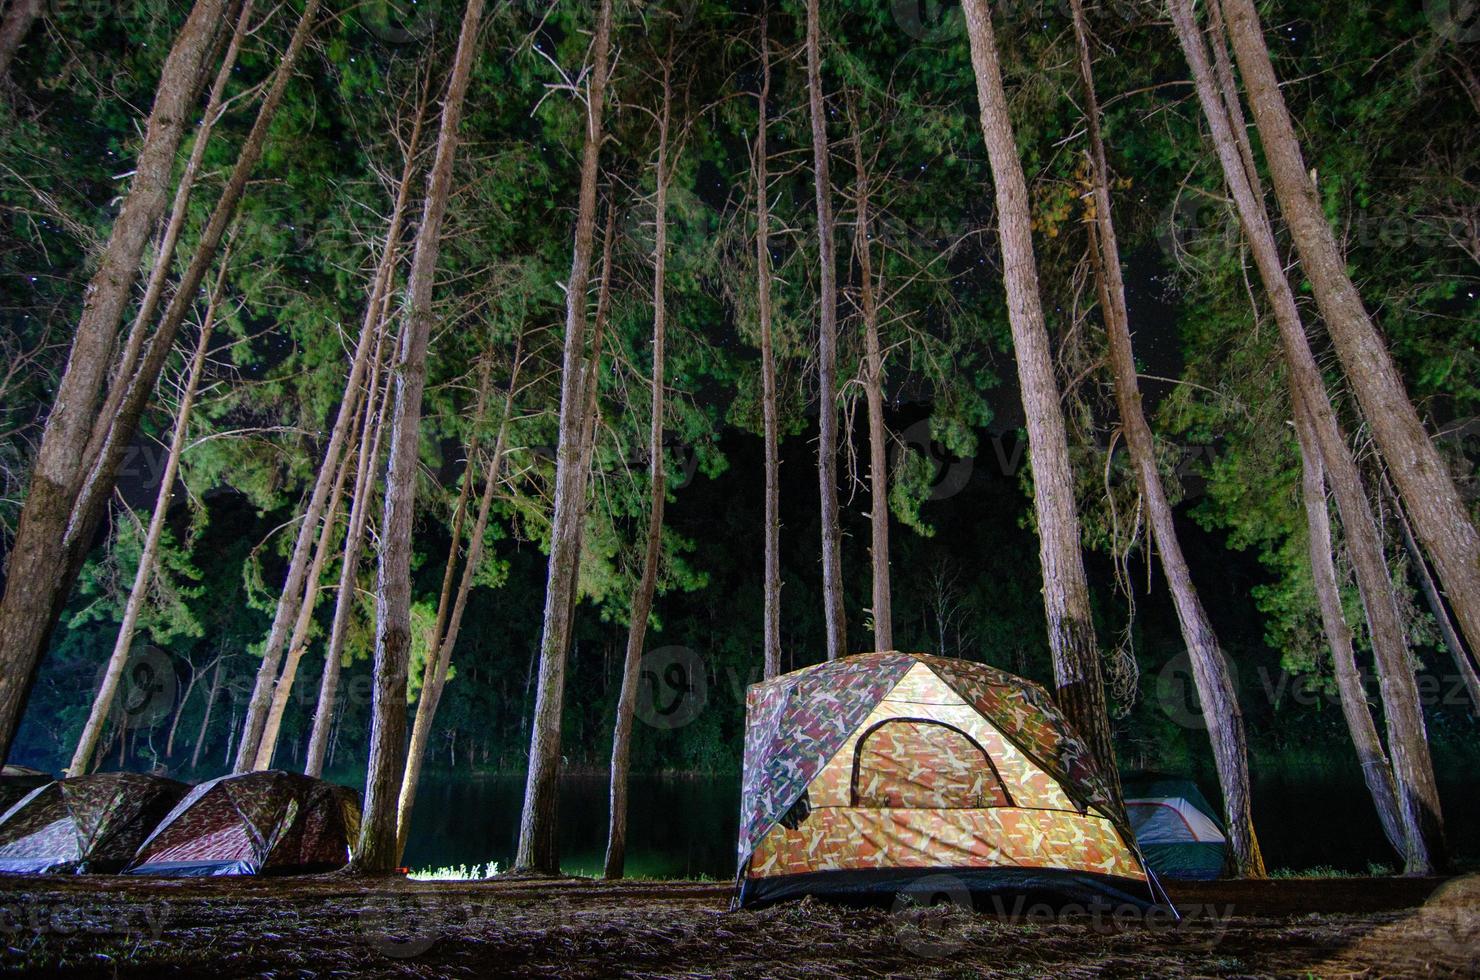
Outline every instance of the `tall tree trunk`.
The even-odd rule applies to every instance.
[[[201,753],[203,749],[215,703],[220,689],[224,663],[227,658],[224,654],[217,659],[212,679],[208,692],[201,723],[197,735],[192,753],[190,766],[192,771],[198,769]]]
[[[568,621],[573,622],[579,598],[579,561],[583,551],[585,523],[594,489],[592,475],[597,426],[599,422],[599,382],[602,351],[609,310],[617,213],[614,197],[608,204],[600,284],[589,355],[584,364],[580,384],[582,409],[579,464],[587,485],[583,487],[575,517],[576,529],[573,547],[576,559],[570,570],[571,579],[568,591]]]
[[[389,327],[385,321],[389,312],[384,303],[380,335],[368,387],[374,426],[362,430],[353,497],[341,565],[334,615],[327,644],[305,764],[305,774],[316,777],[322,776],[331,733],[334,728],[342,656],[357,591],[361,558],[369,514],[373,506],[385,417],[385,406],[389,399],[390,376],[383,385],[379,379]]]
[[[1308,547],[1318,608],[1331,652],[1339,699],[1366,784],[1387,840],[1400,856],[1406,856],[1405,833],[1392,767],[1380,740],[1355,657],[1352,633],[1343,614],[1335,565],[1321,451],[1310,416],[1303,400],[1295,400],[1294,413],[1302,465],[1302,495],[1307,516]]]
[[[1065,426],[1039,294],[1026,183],[1011,127],[995,39],[986,0],[965,0],[964,7],[981,112],[981,122],[993,177],[1009,315],[1028,435],[1050,651],[1054,662],[1057,701],[1078,733],[1084,738],[1118,800],[1118,776],[1080,546],[1079,527]]]
[[[89,473],[73,506],[62,549],[66,586],[58,590],[51,612],[52,623],[60,616],[67,590],[79,572],[87,550],[104,517],[122,460],[142,418],[168,353],[232,222],[251,173],[260,159],[270,125],[315,22],[321,0],[308,0],[290,41],[274,73],[255,120],[193,256],[133,377],[118,380],[129,387],[97,458],[88,461]]]
[[[596,214],[597,185],[612,23],[612,1],[601,0],[593,43],[593,66],[586,102],[587,115],[571,273],[567,287],[567,312],[563,354],[554,502],[536,696],[518,846],[514,863],[516,869],[554,874],[559,872],[557,799],[564,686],[579,553],[580,519],[586,486],[581,438],[583,432],[581,370],[587,331],[587,301]]]
[[[836,400],[837,323],[836,264],[830,173],[830,156],[822,82],[821,30],[819,0],[807,0],[806,46],[808,92],[813,153],[820,264],[818,369],[819,401],[818,475],[820,484],[823,590],[827,657],[830,661],[847,654],[845,606],[841,562],[841,529],[837,485],[838,414]]]
[[[366,320],[373,323],[377,340],[365,396],[371,400],[357,453],[358,465],[333,617],[306,758],[305,774],[321,777],[334,723],[342,653],[356,596],[361,553],[373,497],[391,377],[382,385],[379,377],[385,361],[385,347],[390,336],[391,307],[404,218],[409,201],[425,116],[425,97],[417,105],[383,247],[372,282],[371,295],[366,307]],[[374,417],[373,427],[367,424]]]
[[[1462,629],[1472,648],[1480,649],[1480,536],[1455,485],[1453,476],[1424,429],[1385,342],[1365,308],[1322,207],[1318,191],[1308,172],[1266,45],[1260,20],[1252,0],[1224,0],[1225,20],[1264,151],[1275,193],[1339,359],[1421,541],[1431,556]]]
[[[82,457],[117,340],[117,331],[151,231],[163,211],[173,164],[213,43],[225,0],[197,0],[165,61],[130,187],[95,272],[84,294],[84,304],[65,369],[44,426],[29,487],[9,553],[5,592],[0,601],[0,761],[7,756],[29,688],[62,606],[71,581],[59,559],[70,514],[85,475]]]
[[[1388,480],[1385,475],[1380,483],[1383,494],[1393,509],[1406,551],[1443,641],[1449,651],[1470,698],[1472,716],[1480,717],[1480,673],[1457,632],[1445,606],[1443,597],[1433,579],[1423,552],[1414,537],[1411,526]]]
[[[884,369],[879,333],[870,226],[870,182],[857,115],[849,106],[852,115],[857,217],[855,231],[855,253],[859,261],[861,302],[865,344],[864,390],[867,407],[870,454],[870,497],[872,580],[872,605],[875,651],[893,650],[891,579],[889,553],[889,522],[887,445],[888,433],[884,421],[883,388]]]
[[[780,570],[779,465],[779,441],[775,358],[772,331],[772,273],[769,239],[770,230],[768,146],[767,139],[771,72],[768,32],[769,4],[762,10],[760,48],[762,81],[758,101],[758,125],[755,150],[757,217],[757,306],[761,344],[762,398],[765,451],[765,488],[763,650],[763,677],[769,679],[780,674],[781,647],[780,628],[781,574]]]
[[[349,867],[359,873],[391,873],[397,862],[397,801],[404,771],[406,728],[406,689],[410,641],[410,573],[422,399],[426,372],[426,357],[433,317],[432,302],[443,221],[452,181],[458,129],[475,54],[484,0],[468,0],[443,106],[436,154],[431,168],[408,281],[406,315],[397,348],[395,372],[396,397],[393,411],[377,587],[377,615],[370,745],[361,835]]]
[[[135,371],[172,270],[179,239],[188,215],[189,205],[204,156],[216,124],[224,112],[225,91],[236,65],[242,42],[249,28],[255,0],[244,0],[210,92],[206,108],[197,127],[193,145],[178,182],[169,217],[155,254],[146,288],[112,375],[112,379],[101,410],[93,421],[84,458],[90,463],[97,459],[128,389],[127,381]]]
[[[115,641],[102,681],[74,751],[67,775],[78,776],[85,774],[109,714],[133,644],[140,614],[147,599],[154,574],[159,545],[174,492],[174,486],[188,435],[190,419],[208,354],[217,309],[224,285],[227,265],[224,260],[206,309],[195,351],[189,366],[176,415],[164,469],[150,521],[145,534],[134,579]]]
[[[350,472],[357,468],[352,446],[340,459],[330,495],[305,581],[304,591],[280,673],[273,688],[272,697],[253,767],[254,771],[270,769],[276,751],[282,722],[300,663],[306,650],[324,567],[333,548],[339,513]],[[371,421],[365,416],[365,398],[360,397],[350,428],[352,434]]]
[[[667,203],[671,175],[670,136],[672,101],[671,77],[673,49],[671,34],[667,59],[663,66],[663,102],[659,123],[659,140],[655,174],[655,215],[651,405],[649,444],[649,511],[642,570],[631,600],[622,684],[617,704],[609,776],[610,785],[609,830],[604,865],[604,878],[619,879],[624,873],[632,727],[643,648],[657,582],[666,496],[664,442],[666,325],[666,273],[668,242]]]
[[[466,559],[454,598],[452,598],[450,576],[444,575],[444,586],[437,619],[438,623],[428,655],[398,802],[398,862],[405,851],[418,783],[432,727],[448,675],[450,663],[469,595],[481,561],[492,502],[499,483],[509,424],[512,416],[522,360],[522,334],[516,342],[512,368],[494,448],[485,465],[486,473]],[[465,476],[464,497],[473,481],[473,467],[477,444],[476,435],[469,450],[469,471]],[[454,569],[461,536],[460,531],[450,547],[448,567]],[[482,420],[481,399],[476,424]]]
[[[41,12],[43,4],[42,0],[11,0],[0,23],[0,81],[7,77],[10,67],[36,19]]]
[[[1266,872],[1252,818],[1246,732],[1236,691],[1226,660],[1192,578],[1176,531],[1173,513],[1156,462],[1154,438],[1143,411],[1116,233],[1113,224],[1109,171],[1100,122],[1100,111],[1094,83],[1089,31],[1081,0],[1071,0],[1081,76],[1084,86],[1092,188],[1089,236],[1102,316],[1106,330],[1116,400],[1130,457],[1187,648],[1219,779],[1232,854],[1240,877],[1263,878]]]
[[[1171,0],[1170,9],[1223,170],[1280,331],[1293,399],[1308,414],[1345,529],[1377,663],[1392,760],[1404,817],[1407,872],[1426,873],[1445,862],[1443,824],[1416,684],[1395,602],[1378,529],[1359,473],[1340,428],[1310,347],[1279,255],[1249,146],[1235,92],[1219,86],[1189,0]],[[1214,53],[1222,49],[1222,38],[1215,38]]]

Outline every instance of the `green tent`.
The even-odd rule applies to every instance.
[[[1190,779],[1159,773],[1143,773],[1127,776],[1122,783],[1128,816],[1139,847],[1149,867],[1161,878],[1213,880],[1221,875],[1227,856],[1227,841],[1216,811]]]

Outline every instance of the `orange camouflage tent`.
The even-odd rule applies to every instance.
[[[808,894],[864,898],[894,895],[927,877],[947,876],[956,887],[974,893],[1013,893],[1061,901],[1108,900],[1151,904],[1150,883],[1128,827],[1117,817],[1110,792],[1086,748],[1042,687],[980,663],[888,651],[848,657],[793,672],[753,686],[748,691],[739,848],[739,905],[750,906]]]

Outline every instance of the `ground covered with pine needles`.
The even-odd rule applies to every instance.
[[[0,878],[5,970],[85,976],[233,976],[810,977],[833,978],[891,977],[1289,976],[1473,976],[1480,972],[1480,876],[1452,880],[1354,879],[1216,883],[1173,890],[1184,920],[1088,910],[1063,915],[978,900],[976,912],[953,905],[852,908],[805,900],[756,911],[728,911],[728,886],[686,882],[597,883],[584,879],[494,879],[483,883],[328,878],[251,879],[172,882],[103,878]]]

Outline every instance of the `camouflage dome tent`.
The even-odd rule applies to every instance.
[[[304,873],[332,870],[347,864],[352,840],[358,837],[360,806],[355,791],[296,773],[268,770],[221,777],[199,785],[170,812],[141,846],[125,874],[187,877]]]
[[[126,773],[104,773],[52,781],[32,791],[0,817],[0,873],[113,873],[122,869],[154,826],[187,792],[187,785],[161,777]]]
[[[975,662],[890,652],[853,656],[792,672],[749,688],[740,823],[740,906],[751,906],[808,894],[867,899],[887,898],[927,880],[945,891],[1009,894],[1056,902],[1107,900],[1145,906],[1153,902],[1148,879],[1128,829],[1112,817],[1111,795],[1085,747],[1043,689],[1029,682]]]
[[[1128,777],[1123,782],[1127,813],[1138,844],[1147,863],[1158,876],[1165,878],[1208,880],[1220,877],[1228,856],[1228,844],[1216,812],[1193,781],[1185,778],[1155,773],[1143,773]]]

